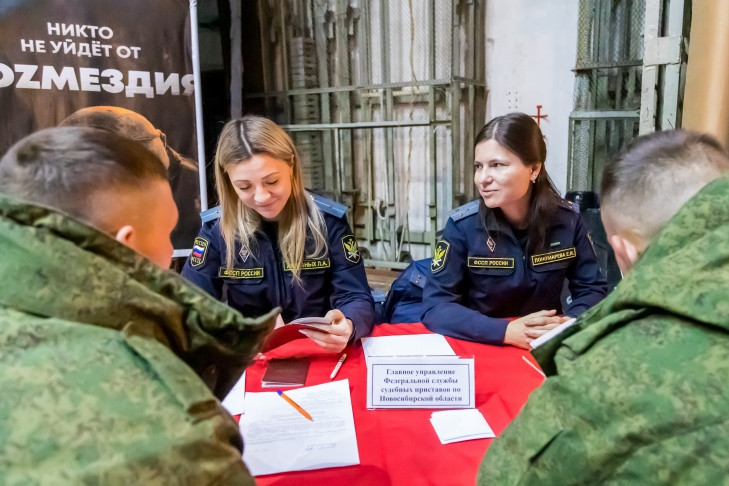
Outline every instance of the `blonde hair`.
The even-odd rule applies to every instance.
[[[326,226],[322,215],[312,198],[304,190],[299,157],[292,139],[280,126],[268,119],[252,115],[229,121],[224,127],[219,138],[215,158],[215,168],[216,188],[220,202],[222,215],[220,222],[221,232],[227,248],[225,260],[227,269],[232,269],[235,261],[235,239],[251,249],[255,247],[254,232],[260,227],[261,217],[256,211],[244,205],[236,193],[226,169],[235,164],[244,163],[253,156],[264,154],[285,162],[292,168],[291,194],[280,215],[278,229],[279,246],[284,260],[290,268],[296,283],[301,283],[300,272],[305,258],[319,258],[327,253]],[[313,252],[306,254],[307,232],[313,243]]]

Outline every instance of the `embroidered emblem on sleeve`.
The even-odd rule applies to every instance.
[[[359,263],[360,259],[360,256],[358,252],[358,245],[355,236],[350,234],[342,237],[342,242],[344,254],[345,258],[349,261],[353,263]]]
[[[205,261],[209,245],[209,241],[204,238],[197,236],[194,241],[192,251],[190,255],[190,263],[192,267],[196,267],[202,265]]]
[[[445,265],[450,245],[447,241],[441,240],[436,245],[434,251],[433,257],[431,263],[431,272],[436,273],[441,270]]]

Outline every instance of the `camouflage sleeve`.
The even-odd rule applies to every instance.
[[[4,391],[0,403],[0,476],[4,484],[255,484],[242,461],[243,443],[235,420],[226,412],[197,375],[165,346],[154,339],[127,335],[123,332],[56,319],[30,317],[17,312],[0,313],[0,323],[5,334],[0,337],[0,349],[8,351],[3,339],[11,336],[14,353],[0,353],[13,360],[12,373],[0,373],[0,386]],[[35,336],[32,341],[16,338],[25,335]],[[1,357],[4,370],[10,369]]]

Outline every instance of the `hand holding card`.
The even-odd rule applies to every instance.
[[[261,351],[264,353],[293,340],[306,338],[306,336],[299,331],[306,330],[322,333],[329,333],[329,327],[332,325],[331,320],[323,317],[306,317],[297,319],[273,330],[265,339]]]
[[[318,331],[329,333],[330,332],[329,328],[331,327],[332,323],[331,319],[324,317],[302,317],[292,321],[288,325],[294,324],[303,326],[303,328]]]

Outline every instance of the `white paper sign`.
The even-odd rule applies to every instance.
[[[372,357],[435,356],[456,356],[454,352],[444,336],[437,334],[418,334],[416,335],[403,335],[372,337],[362,338],[362,344],[365,356],[368,359]]]
[[[447,444],[464,441],[485,438],[494,438],[495,434],[481,413],[478,409],[464,409],[460,410],[452,410],[433,412],[430,420],[442,444]]]
[[[367,408],[475,408],[474,360],[440,356],[441,357],[417,357],[407,358],[391,357],[369,358],[367,365]]]

